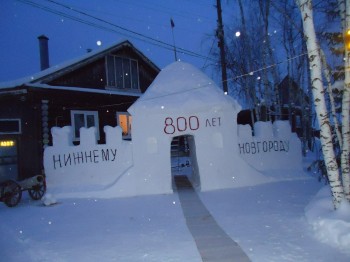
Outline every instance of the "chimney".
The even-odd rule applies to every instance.
[[[39,42],[40,60],[40,66],[41,70],[45,70],[45,69],[49,68],[49,59],[48,42],[49,38],[44,35],[42,35],[38,37]]]

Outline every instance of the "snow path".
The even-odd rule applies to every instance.
[[[228,236],[219,226],[199,198],[197,194],[192,187],[183,187],[178,189],[178,193],[183,211],[186,219],[186,223],[194,239],[204,262],[231,261],[238,261],[247,262],[251,260],[248,257],[237,243]]]

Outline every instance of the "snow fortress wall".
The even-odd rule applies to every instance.
[[[46,148],[44,152],[44,165],[49,192],[75,197],[79,196],[79,192],[88,192],[89,196],[115,197],[153,194],[172,193],[170,165],[170,139],[163,135],[164,141],[156,138],[145,140],[145,149],[141,140],[133,142],[122,140],[122,131],[120,127],[105,126],[106,144],[97,144],[95,133],[95,128],[80,128],[80,145],[75,146],[72,142],[72,128],[68,126],[62,128],[54,127],[51,131],[53,139],[53,145]],[[268,182],[262,176],[253,171],[248,165],[258,171],[281,170],[301,170],[301,164],[300,141],[295,133],[291,133],[288,121],[277,121],[272,124],[268,122],[257,122],[254,127],[256,136],[252,136],[252,131],[249,125],[238,125],[238,137],[235,144],[225,145],[232,149],[232,153],[225,150],[223,155],[216,148],[223,148],[224,144],[217,139],[219,133],[215,132],[212,135],[207,127],[208,132],[203,133],[205,143],[198,143],[195,150],[198,158],[198,169],[201,191],[230,187],[238,187]],[[231,159],[224,164],[220,162],[225,156]],[[210,137],[212,137],[215,148],[210,148]],[[142,160],[134,162],[134,158],[142,155]],[[193,139],[202,140],[200,135],[195,135]],[[164,150],[160,150],[159,145],[167,145]],[[229,170],[229,175],[225,176],[223,170]],[[236,136],[230,132],[229,136]],[[224,121],[224,116],[219,121]],[[224,169],[219,169],[220,165]]]
[[[106,144],[97,144],[94,127],[80,129],[80,145],[75,146],[72,142],[72,129],[69,125],[62,128],[54,127],[51,130],[53,141],[53,145],[46,148],[44,152],[44,166],[49,190],[55,190],[67,192],[72,191],[76,191],[97,190],[102,189],[116,182],[119,178],[132,164],[132,151],[131,142],[122,140],[122,131],[120,127],[115,127],[105,126],[104,131],[106,135]]]
[[[256,122],[254,126],[254,136],[252,136],[252,130],[250,125],[238,125],[238,151],[240,156],[249,164],[260,171],[277,170],[301,170],[302,168],[301,142],[295,133],[292,132],[288,121],[282,121],[278,120],[273,123],[269,122]]]

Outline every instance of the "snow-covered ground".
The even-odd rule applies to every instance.
[[[16,208],[8,208],[4,204],[0,204],[0,261],[160,261],[202,261],[196,245],[187,227],[177,194],[104,199],[88,198],[71,199],[63,198],[57,200],[57,204],[45,207],[42,202],[31,201],[25,192],[22,200]],[[203,202],[221,227],[243,248],[252,261],[350,261],[350,209],[347,203],[339,211],[333,212],[328,187],[317,181],[310,173],[308,178],[298,179],[265,184],[257,186],[202,192],[198,193]]]
[[[267,184],[255,187],[232,190],[226,190],[201,194],[201,196],[208,208],[220,224],[232,238],[237,241],[253,261],[333,261],[350,261],[350,252],[348,243],[348,250],[343,252],[338,248],[322,243],[330,236],[336,237],[336,232],[330,232],[329,236],[323,235],[319,241],[313,228],[308,222],[305,215],[305,208],[320,188],[320,184],[314,180],[295,180],[297,181],[282,182]],[[331,201],[328,197],[327,205],[322,207],[325,210],[332,207]],[[334,225],[335,221],[326,221],[328,215],[319,221],[327,222]],[[350,211],[348,208],[348,220],[347,225],[350,226]],[[350,230],[347,227],[347,241],[349,243]],[[324,231],[321,226],[317,229]]]

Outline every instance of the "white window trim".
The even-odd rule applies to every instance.
[[[129,116],[132,116],[127,112],[117,112],[116,115],[117,121],[117,125],[120,126],[121,126],[120,123],[119,117],[120,115],[124,115],[128,116],[127,120],[128,120],[127,126],[129,126],[127,127],[131,126],[131,122],[130,124],[129,121]],[[130,133],[129,131],[128,135],[122,135],[122,138],[125,139],[131,139],[131,132],[129,129]]]
[[[109,84],[109,80],[108,75],[109,77],[108,70],[108,59],[106,55],[105,59],[106,77],[107,81],[106,82],[106,89],[113,90],[124,90],[131,91],[140,92],[140,86],[139,71],[138,60],[120,56],[112,55],[107,55],[113,57],[113,61],[115,66],[115,58],[127,59],[131,61],[135,61],[137,66],[136,73],[138,84],[137,89],[131,88],[125,88],[124,77],[123,78],[123,87],[111,86]],[[117,78],[117,73],[115,70],[114,75],[114,80],[118,79]],[[131,85],[132,87],[132,77],[130,77]],[[124,68],[122,69],[123,71],[123,77],[124,75]],[[131,63],[130,62],[130,67],[131,67]],[[123,67],[123,62],[122,65]],[[131,72],[131,68],[130,69]]]
[[[0,132],[0,134],[21,134],[22,132],[22,130],[21,119],[17,118],[6,118],[4,119],[0,119],[0,123],[2,120],[3,122],[8,121],[16,121],[18,122],[18,126],[19,126],[18,130],[14,132]]]
[[[96,133],[95,131],[97,141],[100,140],[99,126],[99,122],[98,111],[93,111],[75,110],[71,110],[71,123],[73,131],[72,137],[73,139],[73,141],[80,141],[80,137],[76,137],[75,134],[75,120],[74,115],[77,114],[83,114],[84,116],[84,125],[87,129],[86,122],[87,122],[86,119],[87,115],[94,115],[95,127]]]

